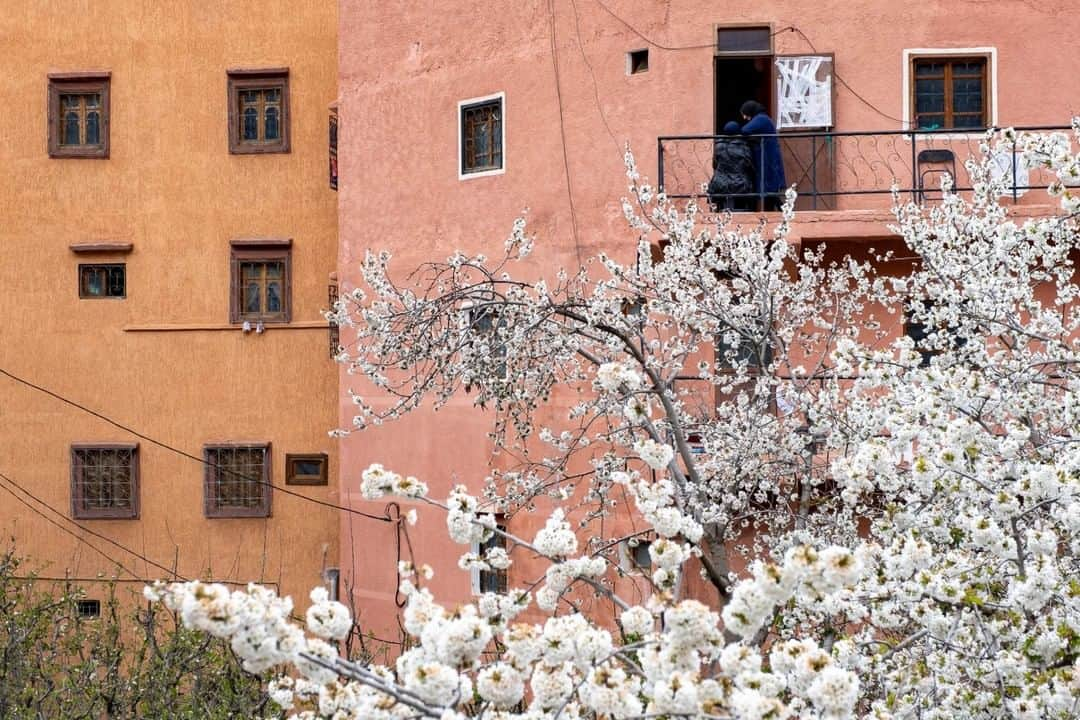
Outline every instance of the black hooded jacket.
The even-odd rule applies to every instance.
[[[710,197],[737,194],[747,194],[754,193],[754,167],[752,150],[746,139],[736,136],[718,137],[714,144],[713,162],[714,173],[706,189]]]

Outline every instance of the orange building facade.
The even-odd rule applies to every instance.
[[[1073,112],[1080,81],[1060,55],[1080,26],[1066,1],[1031,4],[1009,0],[981,3],[788,0],[723,7],[689,1],[563,0],[506,4],[496,12],[477,0],[456,1],[433,21],[429,7],[396,8],[344,0],[340,4],[339,274],[344,292],[360,283],[358,264],[367,249],[388,249],[399,273],[459,250],[497,255],[513,221],[525,209],[537,239],[531,269],[539,276],[554,267],[572,267],[601,251],[627,260],[634,251],[634,236],[627,230],[619,199],[627,193],[622,154],[628,142],[642,172],[670,194],[707,200],[701,188],[710,180],[713,137],[748,99],[758,100],[778,123],[786,180],[802,193],[790,241],[855,255],[887,243],[893,182],[910,198],[931,199],[944,171],[965,182],[964,160],[977,150],[985,126],[1062,126]],[[361,500],[358,475],[371,461],[424,479],[441,498],[458,481],[478,490],[494,462],[487,437],[490,418],[461,396],[436,413],[419,411],[402,420],[355,434],[341,444],[340,464],[343,503],[377,514],[384,508]],[[343,578],[366,630],[391,637],[395,630],[398,529],[344,514],[340,531]],[[417,558],[434,566],[441,596],[464,599],[477,589],[468,574],[455,569],[461,548],[446,542],[441,516],[419,507],[422,523],[411,539]],[[1052,212],[1037,173],[1028,174],[1006,152],[995,158],[1019,214]],[[341,374],[340,423],[347,427],[354,411],[345,390],[367,391],[354,376]],[[537,516],[525,515],[513,529],[530,535]],[[530,568],[512,567],[510,582],[524,580]]]
[[[336,425],[337,378],[324,318],[337,240],[337,198],[327,178],[327,106],[336,99],[337,6],[332,0],[278,7],[248,0],[219,3],[76,3],[20,0],[8,6],[0,25],[8,70],[3,79],[8,110],[0,120],[2,235],[0,277],[0,460],[0,532],[47,577],[94,578],[103,573],[140,589],[143,579],[173,576],[271,584],[305,604],[307,590],[333,576],[338,557],[337,448],[326,432]],[[101,588],[87,582],[90,599]]]

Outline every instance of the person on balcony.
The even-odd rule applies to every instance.
[[[786,184],[783,163],[775,124],[768,114],[764,106],[754,100],[748,100],[741,107],[740,112],[746,123],[741,129],[742,134],[751,136],[751,147],[755,173],[755,192],[764,196],[764,210],[779,210],[781,205]]]
[[[755,191],[754,181],[755,175],[753,155],[749,142],[741,135],[741,128],[737,122],[731,121],[723,127],[724,136],[718,137],[714,143],[713,163],[714,173],[707,187],[707,193],[711,204],[715,210],[732,210],[736,211],[753,210],[757,200],[752,196]]]

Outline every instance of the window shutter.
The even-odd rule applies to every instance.
[[[777,129],[790,129],[832,128],[835,124],[833,109],[833,57],[829,55],[782,55],[775,58],[777,96]]]

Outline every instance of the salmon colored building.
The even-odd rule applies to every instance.
[[[720,4],[673,0],[555,0],[492,4],[469,0],[440,5],[436,19],[428,3],[397,5],[342,0],[340,7],[339,276],[345,291],[359,282],[357,264],[369,248],[390,250],[399,272],[455,251],[498,253],[514,218],[525,208],[536,242],[533,268],[572,267],[600,250],[627,259],[635,248],[619,203],[626,190],[622,151],[629,142],[643,173],[673,196],[699,196],[711,175],[712,139],[748,99],[758,100],[778,123],[786,180],[801,190],[792,241],[806,245],[826,243],[835,254],[885,248],[892,184],[917,200],[931,199],[944,171],[965,182],[964,160],[978,147],[982,127],[1062,125],[1076,108],[1080,79],[1062,55],[1080,29],[1072,4],[1061,0],[1034,3],[1006,0],[977,3],[791,0]],[[373,461],[426,480],[439,497],[456,481],[478,488],[492,463],[488,418],[463,395],[436,413],[424,412],[353,435],[340,448],[343,499],[356,508],[382,512],[359,496],[360,471]],[[367,631],[394,633],[397,530],[343,515],[341,543],[343,574]],[[417,557],[434,566],[441,595],[466,599],[475,588],[455,564],[461,549],[447,542],[441,516],[421,510],[422,525],[412,532]],[[1047,180],[1025,173],[1007,152],[996,159],[1019,213],[1049,212],[1044,191],[1026,189]],[[339,421],[347,426],[354,410],[343,392]],[[355,377],[342,374],[340,386],[363,392]]]
[[[324,318],[337,240],[337,196],[328,183],[326,107],[336,99],[337,6],[333,0],[278,5],[252,1],[154,3],[123,1],[70,3],[62,0],[15,0],[5,5],[0,31],[6,62],[0,135],[4,171],[0,180],[0,421],[0,533],[46,577],[92,579],[104,572],[125,584],[170,575],[271,583],[304,605],[309,588],[322,582],[338,558],[337,450],[327,431],[336,425],[337,373]],[[100,586],[88,582],[88,598],[99,598]]]

